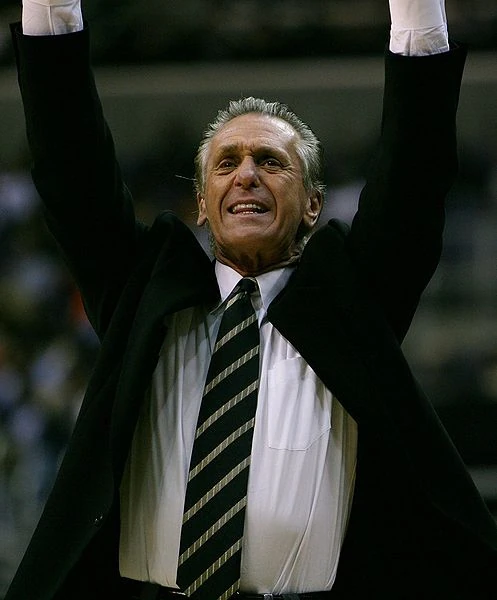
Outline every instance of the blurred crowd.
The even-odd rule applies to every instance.
[[[40,205],[28,171],[0,172],[0,524],[2,543],[0,569],[10,570],[10,560],[16,560],[23,532],[31,529],[52,482],[80,404],[83,387],[97,347],[95,337],[85,318],[78,294],[55,254],[55,248],[41,223]]]

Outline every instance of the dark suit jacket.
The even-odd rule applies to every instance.
[[[311,238],[287,287],[270,306],[268,318],[297,349],[359,424],[359,442],[356,491],[332,599],[497,599],[497,534],[495,525],[432,408],[413,377],[399,348],[419,299],[438,262],[444,217],[443,201],[456,171],[455,116],[465,50],[454,49],[450,53],[426,58],[406,58],[388,54],[382,130],[379,148],[350,231],[338,222],[329,222]],[[211,263],[190,231],[170,213],[162,213],[150,229],[135,222],[130,196],[122,181],[89,68],[88,32],[50,38],[26,38],[14,33],[28,137],[34,161],[33,178],[46,206],[47,221],[81,289],[88,315],[103,345],[59,476],[28,550],[9,591],[7,600],[65,600],[118,598],[119,484],[144,391],[151,377],[164,336],[164,315],[191,305],[216,301],[218,291]]]

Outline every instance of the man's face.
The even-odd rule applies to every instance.
[[[256,274],[287,261],[295,251],[295,240],[299,226],[309,231],[317,220],[321,207],[321,195],[308,193],[304,188],[301,163],[296,151],[298,136],[291,126],[280,119],[252,113],[231,119],[213,138],[209,148],[205,178],[204,193],[198,195],[199,216],[197,224],[202,225],[208,221],[215,244],[216,257],[242,274]]]

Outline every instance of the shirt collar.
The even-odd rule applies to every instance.
[[[276,269],[262,274],[254,278],[258,283],[263,311],[266,312],[270,304],[286,285],[293,271],[294,267],[289,266]],[[216,310],[221,306],[237,284],[243,278],[238,272],[226,265],[216,261],[215,264],[215,272],[220,292],[221,298],[220,304],[213,309]]]

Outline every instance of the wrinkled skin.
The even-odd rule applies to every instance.
[[[321,193],[306,191],[303,182],[301,161],[296,151],[297,133],[283,120],[254,113],[233,118],[212,139],[208,155],[204,190],[197,197],[199,211],[198,226],[208,223],[214,242],[214,251],[217,259],[233,268],[244,276],[259,274],[290,262],[298,251],[297,232],[311,230],[317,220],[322,206]]]

